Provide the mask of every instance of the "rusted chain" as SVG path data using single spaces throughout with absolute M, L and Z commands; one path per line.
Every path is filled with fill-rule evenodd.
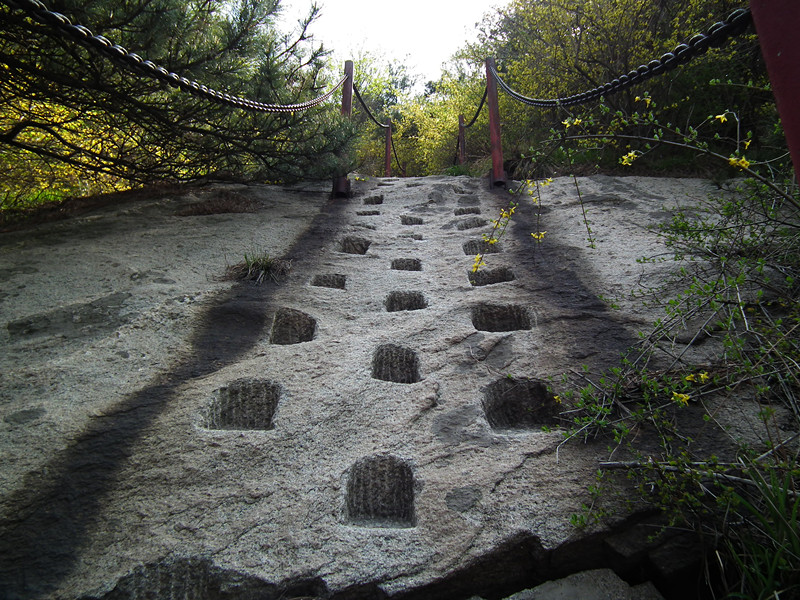
M 730 38 L 744 32 L 752 20 L 750 9 L 738 9 L 729 15 L 728 19 L 713 24 L 705 34 L 697 34 L 671 51 L 619 77 L 596 88 L 571 96 L 553 99 L 532 99 L 515 91 L 501 79 L 495 68 L 490 67 L 490 71 L 500 87 L 515 100 L 528 105 L 545 108 L 550 107 L 579 105 L 618 92 L 650 78 L 671 70 L 706 52 L 709 48 L 721 46 Z
M 39 0 L 0 0 L 4 4 L 13 9 L 20 9 L 36 22 L 53 27 L 64 35 L 105 56 L 114 62 L 140 74 L 153 78 L 183 91 L 210 101 L 256 112 L 285 114 L 305 111 L 321 104 L 335 93 L 347 80 L 346 76 L 325 94 L 305 102 L 293 104 L 269 104 L 240 97 L 217 91 L 199 83 L 181 76 L 137 55 L 99 35 L 95 35 L 85 26 L 74 24 L 65 15 L 51 11 Z

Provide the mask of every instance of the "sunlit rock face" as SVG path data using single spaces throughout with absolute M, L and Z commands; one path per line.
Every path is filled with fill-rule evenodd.
M 0 510 L 0 596 L 7 598 L 374 598 L 496 598 L 571 572 L 602 566 L 648 572 L 651 552 L 624 538 L 585 536 L 569 523 L 584 502 L 606 445 L 565 444 L 559 425 L 569 422 L 572 406 L 559 390 L 562 374 L 612 365 L 655 313 L 619 292 L 663 275 L 672 265 L 636 263 L 639 257 L 664 251 L 645 227 L 670 217 L 661 207 L 679 196 L 704 197 L 710 185 L 693 180 L 580 178 L 598 248 L 588 248 L 572 179 L 558 179 L 542 193 L 541 206 L 521 204 L 500 243 L 488 244 L 483 237 L 509 198 L 483 180 L 460 177 L 356 180 L 352 199 L 330 199 L 330 185 L 192 187 L 174 194 L 123 199 L 71 218 L 0 236 L 0 412 Z M 255 283 L 225 280 L 224 274 L 255 248 L 292 262 L 288 274 Z M 187 208 L 232 190 L 247 201 L 249 213 L 200 214 Z M 608 512 L 623 519 L 626 508 L 609 498 Z M 616 298 L 621 309 L 610 312 L 601 298 Z M 471 270 L 479 252 L 486 266 Z M 539 244 L 530 232 L 549 232 Z

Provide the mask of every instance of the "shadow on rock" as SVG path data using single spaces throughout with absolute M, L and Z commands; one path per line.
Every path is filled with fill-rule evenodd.
M 22 488 L 7 500 L 7 506 L 17 508 L 17 513 L 5 517 L 0 526 L 0 595 L 8 599 L 41 597 L 52 591 L 73 566 L 80 546 L 90 533 L 104 497 L 115 484 L 116 473 L 133 451 L 134 444 L 169 403 L 178 387 L 188 379 L 209 374 L 240 359 L 260 338 L 266 324 L 266 305 L 270 288 L 238 284 L 221 295 L 206 312 L 192 340 L 190 354 L 178 363 L 171 372 L 161 376 L 151 385 L 127 397 L 101 416 L 94 417 L 86 429 L 61 453 L 53 458 L 41 472 L 29 474 Z
M 144 432 L 167 407 L 178 389 L 188 380 L 210 374 L 241 359 L 263 336 L 269 312 L 269 304 L 274 288 L 271 284 L 259 286 L 247 282 L 236 284 L 213 300 L 202 316 L 191 339 L 187 354 L 177 359 L 171 370 L 157 377 L 151 385 L 125 398 L 102 415 L 93 419 L 86 428 L 65 450 L 53 457 L 41 471 L 29 474 L 20 490 L 10 495 L 4 502 L 9 511 L 0 522 L 0 598 L 7 600 L 43 598 L 51 594 L 77 563 L 81 546 L 91 534 L 106 495 L 116 484 L 117 473 L 134 451 L 134 446 Z M 306 231 L 293 242 L 284 259 L 302 262 L 325 245 L 338 229 L 338 218 L 345 205 L 332 202 L 316 216 Z

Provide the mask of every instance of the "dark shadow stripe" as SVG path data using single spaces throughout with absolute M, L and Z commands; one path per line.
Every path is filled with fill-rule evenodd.
M 107 494 L 115 487 L 117 475 L 144 432 L 166 408 L 178 389 L 189 380 L 212 373 L 241 359 L 264 335 L 271 296 L 276 288 L 271 284 L 258 287 L 248 282 L 235 284 L 232 288 L 219 294 L 206 309 L 191 338 L 189 351 L 168 371 L 157 376 L 152 384 L 120 401 L 102 417 L 93 419 L 84 431 L 63 451 L 55 455 L 40 472 L 28 473 L 21 488 L 4 500 L 5 514 L 0 522 L 0 597 L 4 600 L 28 600 L 50 596 L 76 564 L 79 548 L 89 538 Z M 301 259 L 313 248 L 319 249 L 339 227 L 336 217 L 340 216 L 345 205 L 331 203 L 325 207 L 287 252 L 286 257 Z

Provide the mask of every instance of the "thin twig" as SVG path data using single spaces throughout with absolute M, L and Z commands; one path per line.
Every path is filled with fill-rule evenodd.
M 638 461 L 620 461 L 616 462 L 600 462 L 599 467 L 603 469 L 635 469 L 656 468 L 663 471 L 676 472 L 680 473 L 704 475 L 716 480 L 722 479 L 754 487 L 759 487 L 759 484 L 751 479 L 713 471 L 684 468 L 672 465 L 655 462 L 656 461 L 645 463 Z M 800 494 L 790 490 L 786 490 L 787 494 L 793 497 L 798 497 Z M 708 463 L 694 463 L 700 465 L 705 465 Z

